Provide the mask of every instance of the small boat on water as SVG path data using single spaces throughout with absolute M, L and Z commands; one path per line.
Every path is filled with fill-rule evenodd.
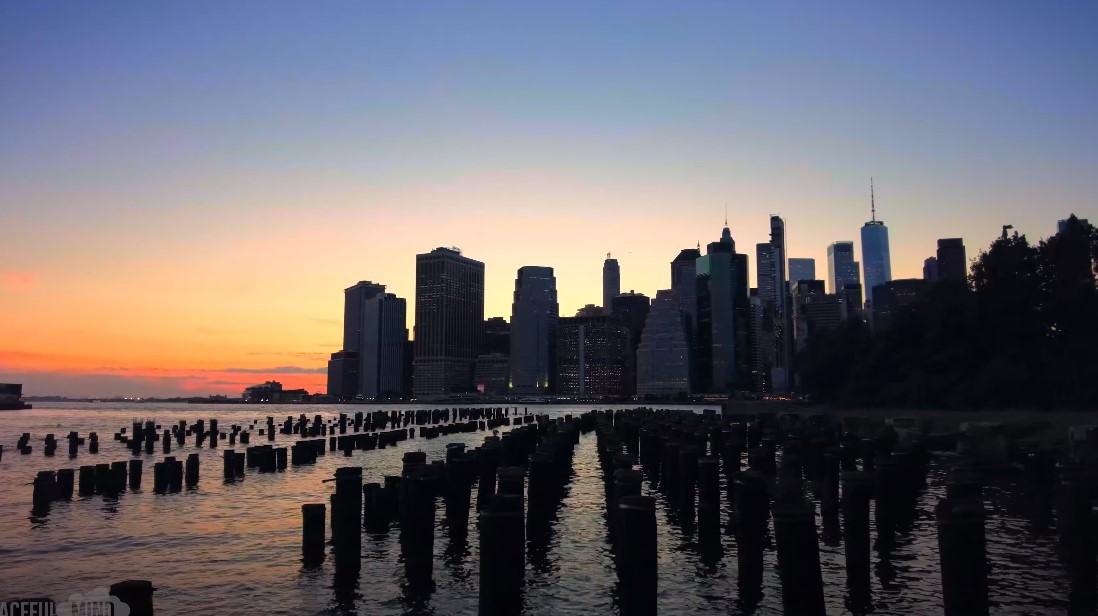
M 20 410 L 33 408 L 31 404 L 23 402 L 22 397 L 22 385 L 18 384 L 0 383 L 0 410 Z

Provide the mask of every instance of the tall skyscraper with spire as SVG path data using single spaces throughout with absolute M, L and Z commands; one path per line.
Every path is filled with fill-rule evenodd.
M 884 223 L 876 218 L 873 181 L 871 177 L 871 220 L 865 223 L 861 229 L 862 259 L 865 298 L 873 298 L 873 288 L 892 280 L 891 273 L 889 241 L 888 230 Z
M 609 315 L 612 311 L 613 299 L 620 294 L 620 270 L 618 261 L 612 258 L 608 251 L 603 267 L 603 313 Z

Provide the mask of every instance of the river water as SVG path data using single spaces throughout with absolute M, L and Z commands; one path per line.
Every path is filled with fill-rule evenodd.
M 299 414 L 332 416 L 377 408 L 360 406 L 129 404 L 46 404 L 44 408 L 0 413 L 0 564 L 0 600 L 45 596 L 59 601 L 124 579 L 150 579 L 154 584 L 157 615 L 210 614 L 476 614 L 479 564 L 475 511 L 467 541 L 451 542 L 444 528 L 442 505 L 437 508 L 433 592 L 424 598 L 407 593 L 397 533 L 364 536 L 359 584 L 349 595 L 334 588 L 331 556 L 320 567 L 304 568 L 301 561 L 301 504 L 327 502 L 335 484 L 325 482 L 338 466 L 361 465 L 367 483 L 399 472 L 404 451 L 423 450 L 431 460 L 444 458 L 446 442 L 463 442 L 470 448 L 483 442 L 485 432 L 407 440 L 389 449 L 321 456 L 317 463 L 270 474 L 249 471 L 244 479 L 225 484 L 221 478 L 221 455 L 227 444 L 195 450 L 193 437 L 171 453 L 179 459 L 199 450 L 203 475 L 197 488 L 166 494 L 152 493 L 152 462 L 164 459 L 159 445 L 145 459 L 142 489 L 111 498 L 95 495 L 54 503 L 47 516 L 31 516 L 31 481 L 37 471 L 131 459 L 131 453 L 111 435 L 136 419 L 154 419 L 166 428 L 180 420 L 218 419 L 220 429 Z M 607 539 L 604 493 L 593 432 L 582 437 L 576 450 L 572 480 L 552 528 L 548 551 L 528 557 L 524 596 L 525 614 L 615 614 L 616 576 Z M 1046 521 L 1034 521 L 1032 501 L 1021 487 L 1006 481 L 985 488 L 992 614 L 1067 614 L 1071 581 L 1056 551 L 1056 538 Z M 660 613 L 782 614 L 774 547 L 766 549 L 761 587 L 742 589 L 738 582 L 735 538 L 725 534 L 719 553 L 700 550 L 693 535 L 680 529 L 657 491 Z M 928 489 L 919 496 L 913 525 L 890 554 L 873 553 L 872 614 L 937 615 L 942 607 L 933 505 L 943 493 L 941 467 L 932 463 Z M 849 614 L 841 535 L 824 532 L 820 547 L 828 614 Z M 100 433 L 100 452 L 93 456 L 83 447 L 77 460 L 68 460 L 66 435 L 71 430 Z M 528 406 L 529 413 L 576 414 L 599 407 Z M 42 439 L 51 431 L 61 441 L 55 457 L 44 457 Z M 32 455 L 19 455 L 14 445 L 23 432 L 31 432 Z M 384 409 L 403 410 L 430 407 L 392 404 Z M 288 446 L 293 437 L 279 435 L 275 446 Z M 730 512 L 727 504 L 721 510 L 726 522 Z

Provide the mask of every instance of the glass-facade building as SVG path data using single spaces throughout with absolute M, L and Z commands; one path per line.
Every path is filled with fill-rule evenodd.
M 555 276 L 552 267 L 526 266 L 518 270 L 513 297 L 510 340 L 510 386 L 513 393 L 534 394 L 551 394 L 555 379 L 557 328 L 559 313 Z
M 864 275 L 864 289 L 867 299 L 873 298 L 874 289 L 878 286 L 892 280 L 891 271 L 888 229 L 882 221 L 873 220 L 864 224 L 861 230 L 862 264 Z

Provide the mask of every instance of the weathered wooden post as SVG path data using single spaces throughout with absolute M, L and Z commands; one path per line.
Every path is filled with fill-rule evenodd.
M 186 485 L 188 488 L 192 488 L 196 487 L 199 481 L 199 455 L 196 453 L 192 453 L 188 455 L 186 462 L 185 477 Z
M 869 598 L 871 550 L 869 505 L 873 495 L 873 475 L 865 472 L 844 472 L 841 477 L 842 485 L 841 508 L 843 516 L 843 530 L 847 585 L 852 597 L 856 599 L 855 603 L 862 604 Z
M 78 493 L 82 496 L 91 495 L 95 493 L 96 482 L 95 481 L 95 465 L 84 465 L 79 468 L 79 474 Z
M 33 481 L 32 500 L 32 512 L 40 515 L 48 513 L 51 502 L 57 497 L 57 488 L 56 475 L 55 471 L 39 471 Z
M 521 613 L 521 588 L 523 584 L 525 564 L 525 538 L 522 502 L 516 495 L 496 494 L 485 500 L 480 512 L 480 575 L 479 614 L 483 616 Z
M 61 500 L 71 500 L 74 492 L 74 469 L 59 469 L 56 474 L 57 486 L 57 498 Z
M 435 505 L 433 490 L 425 474 L 425 469 L 419 468 L 410 471 L 403 479 L 401 487 L 401 510 L 400 541 L 405 564 L 406 580 L 413 588 L 420 589 L 428 588 L 432 585 Z
M 136 490 L 140 489 L 143 469 L 143 461 L 139 459 L 133 459 L 129 461 L 129 488 L 132 490 Z
M 333 521 L 332 535 L 337 564 L 358 566 L 361 552 L 362 506 L 362 467 L 338 467 L 335 474 L 335 493 L 333 497 Z
M 303 557 L 308 562 L 312 562 L 323 558 L 325 546 L 326 505 L 322 503 L 302 504 L 303 533 L 302 542 Z
M 814 506 L 802 498 L 800 501 L 788 501 L 775 504 L 773 512 L 782 590 L 782 601 L 785 614 L 792 616 L 821 616 L 826 615 Z
M 109 594 L 128 606 L 130 616 L 153 616 L 154 612 L 153 595 L 155 589 L 150 581 L 142 580 L 129 580 L 110 585 Z
M 649 496 L 631 495 L 622 497 L 617 504 L 618 538 L 617 554 L 618 558 L 619 595 L 622 616 L 651 615 L 657 614 L 656 603 L 658 585 L 657 530 L 654 498 Z
M 973 498 L 951 499 L 947 497 L 939 501 L 935 508 L 945 616 L 985 616 L 989 614 L 987 568 L 985 537 L 985 515 L 982 502 Z
M 117 461 L 112 463 L 111 464 L 111 473 L 113 484 L 113 493 L 119 493 L 125 491 L 127 484 L 127 461 Z

